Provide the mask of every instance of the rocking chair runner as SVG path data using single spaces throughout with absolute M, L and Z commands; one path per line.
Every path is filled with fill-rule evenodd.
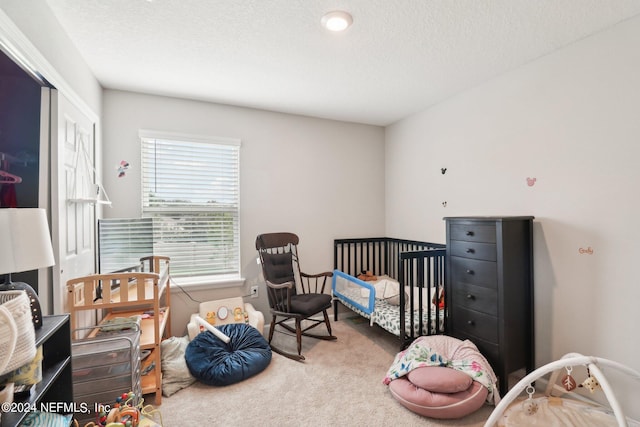
M 324 340 L 334 340 L 338 338 L 333 336 L 327 311 L 331 306 L 331 296 L 324 293 L 328 278 L 332 277 L 333 272 L 325 272 L 317 274 L 308 274 L 301 272 L 297 250 L 298 236 L 292 233 L 283 232 L 263 234 L 259 235 L 256 240 L 256 248 L 259 254 L 267 290 L 272 319 L 268 339 L 271 344 L 275 327 L 279 325 L 287 330 L 296 334 L 298 355 L 286 352 L 272 346 L 273 351 L 295 360 L 305 360 L 301 352 L 303 335 Z M 328 335 L 317 335 L 306 332 L 323 323 L 327 326 Z M 311 318 L 319 313 L 323 313 L 323 320 Z M 286 323 L 290 319 L 295 321 L 295 329 Z M 310 322 L 308 327 L 302 328 L 302 320 Z M 298 280 L 300 286 L 295 286 Z

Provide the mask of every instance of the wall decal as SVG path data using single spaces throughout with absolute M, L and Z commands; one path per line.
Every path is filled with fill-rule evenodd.
M 446 174 L 447 168 L 441 168 L 441 172 L 444 176 L 445 172 Z
M 537 179 L 535 178 L 536 177 L 532 178 L 526 177 L 527 185 L 531 187 L 532 186 L 536 183 Z
M 586 249 L 581 247 L 578 251 L 581 254 L 587 254 L 592 255 L 594 251 L 593 250 L 591 247 L 587 247 Z
M 129 166 L 129 164 L 127 161 L 123 160 L 122 160 L 118 166 L 117 168 L 118 172 L 118 177 L 120 178 L 125 176 L 126 170 L 128 170 Z

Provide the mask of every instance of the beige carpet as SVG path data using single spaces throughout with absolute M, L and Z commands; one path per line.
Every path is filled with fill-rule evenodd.
M 370 327 L 358 317 L 332 322 L 334 334 L 339 338 L 336 342 L 303 338 L 303 352 L 307 361 L 296 362 L 275 353 L 269 366 L 261 373 L 240 383 L 225 387 L 213 387 L 197 383 L 164 399 L 160 409 L 165 427 L 192 426 L 216 426 L 259 425 L 263 427 L 280 426 L 482 426 L 494 407 L 487 405 L 467 417 L 456 420 L 435 420 L 419 416 L 400 405 L 391 395 L 382 380 L 399 347 L 397 339 L 377 326 Z M 277 333 L 273 341 L 294 350 L 295 337 Z

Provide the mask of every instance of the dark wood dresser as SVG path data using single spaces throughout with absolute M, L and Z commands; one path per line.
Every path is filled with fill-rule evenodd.
M 492 366 L 499 381 L 500 394 L 504 395 L 508 389 L 508 375 L 524 367 L 528 374 L 534 367 L 534 330 L 532 240 L 533 217 L 529 216 L 507 217 L 446 217 L 446 282 L 445 299 L 449 311 L 446 329 L 448 335 L 461 339 L 468 339 L 474 343 Z

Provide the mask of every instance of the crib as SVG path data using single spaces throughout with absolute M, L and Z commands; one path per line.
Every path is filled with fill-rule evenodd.
M 402 349 L 417 337 L 424 335 L 443 334 L 446 326 L 446 308 L 442 296 L 444 289 L 445 244 L 390 238 L 352 238 L 334 240 L 334 273 L 332 281 L 332 291 L 334 302 L 334 321 L 338 320 L 339 303 L 369 320 L 371 325 L 376 324 L 399 338 Z M 364 281 L 356 277 L 366 270 L 377 277 L 376 281 Z

